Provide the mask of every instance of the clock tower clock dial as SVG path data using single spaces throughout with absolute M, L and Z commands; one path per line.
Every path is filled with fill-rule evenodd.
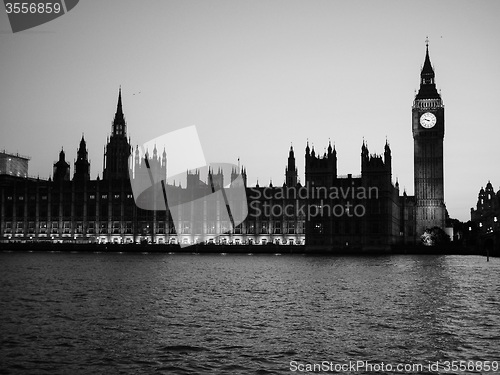
M 428 44 L 426 42 L 426 54 L 424 64 L 421 73 L 420 88 L 414 100 L 412 108 L 412 123 L 414 143 L 414 181 L 416 212 L 416 235 L 420 236 L 428 228 L 438 227 L 445 229 L 446 208 L 444 202 L 444 161 L 443 154 L 444 126 L 444 107 L 441 97 L 436 88 L 434 71 L 430 62 Z
M 423 127 L 428 129 L 433 127 L 436 123 L 436 119 L 435 115 L 430 112 L 427 112 L 420 116 L 420 123 Z

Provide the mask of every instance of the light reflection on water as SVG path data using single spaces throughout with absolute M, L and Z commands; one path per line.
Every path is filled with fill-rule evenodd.
M 225 255 L 135 254 L 0 253 L 0 358 L 7 373 L 105 373 L 226 374 L 290 374 L 290 360 L 302 363 L 364 361 L 392 363 L 426 363 L 430 361 L 463 360 L 485 361 L 500 360 L 500 259 L 494 258 L 487 262 L 484 257 L 435 256 L 327 257 L 256 255 Z

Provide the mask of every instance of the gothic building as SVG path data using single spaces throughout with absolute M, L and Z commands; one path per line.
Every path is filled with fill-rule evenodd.
M 248 187 L 245 167 L 232 168 L 231 172 L 210 168 L 205 176 L 198 170 L 187 171 L 185 186 L 167 183 L 168 158 L 176 157 L 159 145 L 141 155 L 139 148 L 132 149 L 123 110 L 121 88 L 118 94 L 118 101 L 104 153 L 102 178 L 90 179 L 90 164 L 83 134 L 77 151 L 72 179 L 65 151 L 61 150 L 53 171 L 52 179 L 46 180 L 0 172 L 0 242 L 19 241 L 38 241 L 96 243 L 171 243 L 192 244 L 199 243 L 260 245 L 269 244 L 304 245 L 311 249 L 369 250 L 374 249 L 389 249 L 395 245 L 416 243 L 426 228 L 438 226 L 444 229 L 445 219 L 443 164 L 444 106 L 435 84 L 435 75 L 431 64 L 427 45 L 424 63 L 420 77 L 420 88 L 412 106 L 412 124 L 414 143 L 414 170 L 415 196 L 400 195 L 399 184 L 392 179 L 392 154 L 388 141 L 384 145 L 382 154 L 371 154 L 364 139 L 361 146 L 359 175 L 339 175 L 337 171 L 337 152 L 330 142 L 322 156 L 306 143 L 305 154 L 304 184 L 300 183 L 294 148 L 290 147 L 286 166 L 284 184 Z M 210 204 L 195 205 L 197 200 L 215 193 L 236 180 L 244 186 L 247 199 L 224 193 L 218 198 L 229 209 L 228 214 L 209 217 Z M 166 199 L 166 195 L 186 204 L 173 205 Z M 246 213 L 244 222 L 236 223 L 234 217 Z M 143 193 L 134 195 L 137 185 Z M 155 184 L 151 176 L 158 177 Z
M 471 220 L 469 228 L 469 232 L 474 238 L 475 245 L 480 249 L 484 251 L 488 254 L 500 255 L 500 190 L 495 192 L 489 180 L 485 188 L 481 187 L 475 209 L 471 207 Z
M 388 249 L 399 241 L 399 185 L 392 183 L 391 161 L 392 159 L 390 147 L 386 141 L 383 155 L 370 154 L 366 144 L 364 140 L 361 149 L 361 174 L 357 176 L 350 174 L 343 176 L 337 174 L 337 154 L 335 149 L 329 144 L 326 152 L 322 155 L 316 155 L 314 148 L 310 149 L 307 144 L 305 158 L 305 171 L 306 185 L 309 192 L 307 203 L 308 220 L 306 222 L 306 244 L 312 248 L 321 247 L 344 249 Z
M 420 88 L 413 103 L 412 112 L 412 126 L 414 142 L 414 182 L 417 234 L 422 234 L 426 228 L 439 227 L 445 229 L 446 211 L 444 200 L 444 158 L 443 150 L 444 128 L 444 107 L 441 97 L 436 88 L 434 71 L 430 62 L 428 46 L 427 42 L 425 60 L 421 73 Z
M 500 190 L 495 192 L 490 181 L 488 181 L 485 188 L 481 187 L 476 205 L 476 209 L 471 208 L 471 221 L 477 226 L 479 234 L 484 235 L 500 231 Z

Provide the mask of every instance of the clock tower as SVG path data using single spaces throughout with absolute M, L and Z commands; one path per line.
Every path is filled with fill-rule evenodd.
M 446 210 L 444 202 L 444 164 L 443 151 L 444 129 L 444 107 L 441 97 L 436 88 L 434 71 L 430 62 L 428 44 L 426 40 L 426 54 L 424 64 L 421 71 L 420 88 L 414 100 L 412 110 L 412 127 L 414 142 L 414 187 L 416 203 L 416 233 L 419 237 L 427 228 L 438 227 L 444 230 L 445 226 Z

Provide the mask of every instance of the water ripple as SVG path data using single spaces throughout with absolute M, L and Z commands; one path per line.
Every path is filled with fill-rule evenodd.
M 99 373 L 221 374 L 289 374 L 291 361 L 310 364 L 325 361 L 339 364 L 355 361 L 428 364 L 437 361 L 494 361 L 500 351 L 500 260 L 495 258 L 488 263 L 481 257 L 436 256 L 340 257 L 336 258 L 293 256 L 200 255 L 132 254 L 0 253 L 0 356 L 4 373 L 94 374 Z

